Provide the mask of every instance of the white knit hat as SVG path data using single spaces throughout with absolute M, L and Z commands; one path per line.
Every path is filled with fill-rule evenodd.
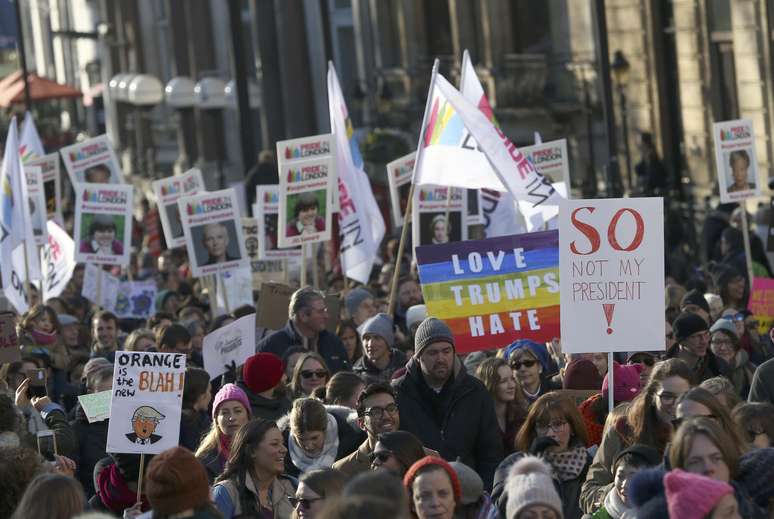
M 506 508 L 506 519 L 514 519 L 524 510 L 533 505 L 541 505 L 551 508 L 557 513 L 559 518 L 563 519 L 563 509 L 561 500 L 554 486 L 551 467 L 539 458 L 534 456 L 526 456 L 515 463 L 511 468 L 506 484 L 506 490 L 508 497 Z

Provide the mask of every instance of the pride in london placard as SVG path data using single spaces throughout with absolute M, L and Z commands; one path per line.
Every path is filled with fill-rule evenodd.
M 417 247 L 415 251 L 424 298 L 430 315 L 444 320 L 454 332 L 456 348 L 459 353 L 500 348 L 518 339 L 529 339 L 539 342 L 546 342 L 560 336 L 560 315 L 558 231 L 550 231 Z

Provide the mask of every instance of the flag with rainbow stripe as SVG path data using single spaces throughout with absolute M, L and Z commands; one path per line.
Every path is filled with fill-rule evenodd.
M 550 231 L 417 247 L 415 251 L 422 290 L 429 315 L 444 320 L 454 332 L 456 351 L 460 353 L 501 348 L 518 339 L 529 339 L 539 342 L 547 342 L 560 335 L 560 312 L 558 231 Z

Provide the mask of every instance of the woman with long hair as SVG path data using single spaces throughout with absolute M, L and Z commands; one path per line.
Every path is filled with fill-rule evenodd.
M 702 416 L 711 418 L 716 421 L 729 435 L 735 444 L 741 446 L 747 446 L 748 442 L 740 428 L 740 424 L 736 423 L 732 418 L 726 407 L 722 405 L 720 401 L 706 389 L 699 387 L 695 387 L 682 395 L 678 402 L 673 423 L 673 427 L 677 429 L 681 423 L 689 418 L 697 416 Z
M 69 519 L 82 513 L 86 503 L 82 485 L 74 478 L 59 474 L 40 474 L 29 483 L 11 519 L 25 519 L 45 517 L 49 519 Z
M 233 384 L 225 384 L 217 393 L 213 401 L 212 414 L 212 424 L 209 431 L 202 440 L 195 454 L 205 467 L 211 482 L 223 472 L 230 453 L 233 440 L 238 429 L 249 421 L 251 414 L 251 408 L 247 397 L 243 390 Z
M 673 430 L 672 423 L 674 419 L 677 402 L 681 395 L 691 388 L 693 381 L 693 371 L 680 359 L 668 359 L 655 365 L 647 384 L 640 393 L 630 404 L 623 415 L 614 420 L 611 415 L 600 445 L 595 455 L 582 488 L 580 499 L 582 509 L 587 513 L 591 513 L 600 508 L 614 478 L 612 471 L 613 463 L 619 453 L 627 447 L 636 443 L 645 444 L 663 453 L 671 437 Z
M 332 376 L 325 386 L 321 386 L 315 389 L 312 396 L 322 401 L 326 404 L 346 407 L 353 410 L 357 408 L 358 397 L 366 385 L 360 376 L 351 372 L 340 371 Z
M 314 390 L 319 387 L 326 385 L 331 376 L 331 374 L 324 360 L 319 354 L 313 352 L 309 352 L 302 355 L 295 364 L 291 381 L 291 390 L 295 398 L 311 396 Z
M 344 345 L 350 366 L 355 364 L 353 363 L 363 356 L 363 348 L 359 333 L 358 333 L 356 324 L 351 319 L 347 319 L 340 322 L 336 330 L 336 334 Z
M 324 505 L 340 495 L 346 482 L 346 475 L 335 469 L 330 468 L 314 470 L 301 475 L 294 497 L 288 498 L 294 508 L 293 519 L 317 519 Z
M 212 420 L 207 412 L 212 398 L 210 380 L 210 376 L 205 370 L 193 367 L 188 367 L 185 374 L 180 431 L 180 444 L 193 452 L 197 449 L 204 434 L 210 429 Z
M 476 376 L 482 382 L 493 399 L 499 427 L 503 437 L 504 451 L 506 455 L 511 454 L 515 449 L 515 439 L 516 435 L 527 416 L 527 404 L 523 394 L 519 389 L 512 369 L 504 359 L 495 357 L 484 360 L 477 369 Z
M 213 501 L 225 519 L 244 517 L 287 519 L 292 518 L 293 508 L 287 496 L 295 495 L 296 488 L 293 480 L 283 475 L 285 460 L 288 451 L 284 444 L 282 435 L 275 422 L 258 418 L 249 422 L 238 430 L 235 436 L 225 470 L 218 478 L 212 489 Z
M 393 431 L 379 434 L 377 438 L 377 442 L 371 455 L 371 470 L 385 469 L 402 478 L 410 467 L 417 461 L 427 455 L 419 439 L 411 433 L 406 431 Z

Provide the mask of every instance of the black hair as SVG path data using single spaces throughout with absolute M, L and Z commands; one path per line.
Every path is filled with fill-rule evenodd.
M 190 342 L 192 338 L 187 329 L 181 325 L 176 323 L 169 326 L 162 331 L 160 335 L 158 346 L 160 349 L 165 347 L 169 349 L 175 349 L 178 344 L 186 344 Z
M 387 394 L 396 399 L 396 396 L 394 391 L 390 385 L 386 383 L 374 383 L 368 385 L 360 394 L 357 401 L 357 415 L 362 418 L 365 412 L 364 401 L 368 398 L 377 394 Z

